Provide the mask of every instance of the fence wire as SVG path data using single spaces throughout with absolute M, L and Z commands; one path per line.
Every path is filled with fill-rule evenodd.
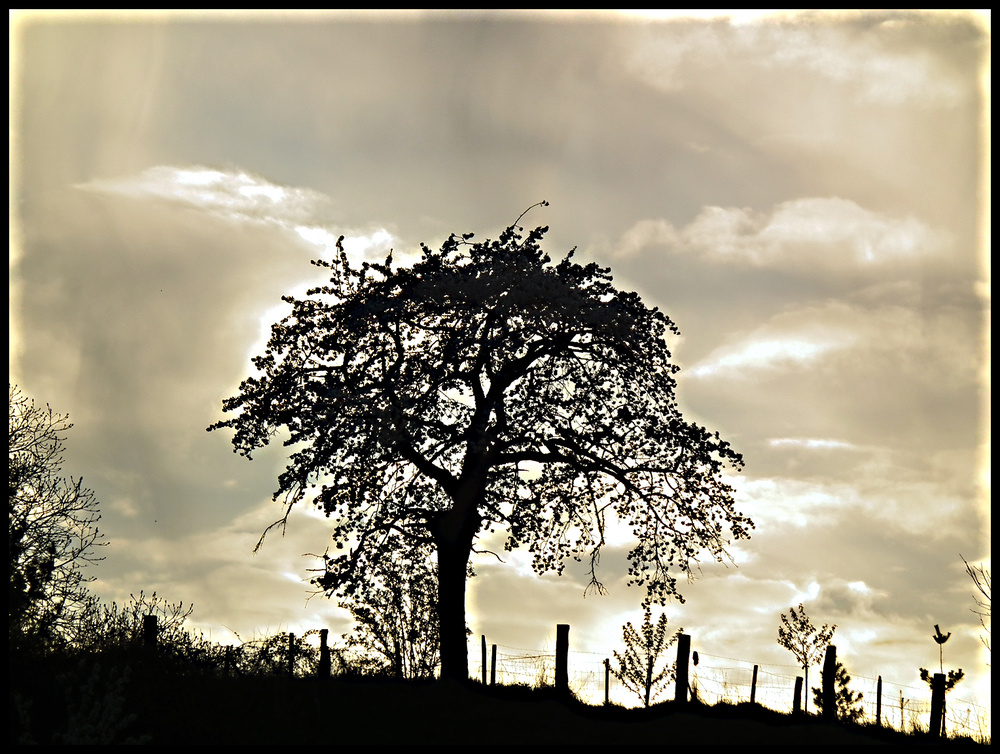
M 723 703 L 736 704 L 750 701 L 754 663 L 710 654 L 699 651 L 699 665 L 689 665 L 689 683 L 691 692 L 708 705 Z M 629 707 L 642 706 L 642 699 L 626 687 L 612 674 L 605 689 L 605 656 L 601 654 L 570 651 L 568 661 L 569 685 L 574 694 L 584 702 L 595 705 L 604 704 L 606 694 L 611 703 Z M 927 730 L 930 716 L 930 688 L 891 683 L 882 679 L 881 726 L 907 733 Z M 495 676 L 497 685 L 524 685 L 534 687 L 554 685 L 555 651 L 518 648 L 497 645 Z M 781 713 L 792 713 L 795 681 L 799 674 L 794 666 L 758 664 L 755 703 Z M 946 701 L 945 730 L 948 737 L 967 736 L 979 741 L 991 740 L 991 710 L 950 694 Z M 877 715 L 877 679 L 852 674 L 851 689 L 863 695 L 859 705 L 863 710 L 862 723 L 875 723 Z M 470 674 L 479 681 L 484 679 L 481 645 L 470 646 Z M 675 698 L 675 685 L 671 681 L 651 701 L 659 702 Z M 486 658 L 486 683 L 490 682 L 492 644 Z M 810 686 L 818 685 L 818 668 L 815 677 L 810 674 Z M 808 709 L 814 711 L 812 693 L 809 689 Z

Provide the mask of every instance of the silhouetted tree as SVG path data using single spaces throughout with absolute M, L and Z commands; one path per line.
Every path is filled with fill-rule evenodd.
M 944 675 L 943 664 L 943 645 L 948 641 L 951 636 L 951 632 L 945 633 L 941 631 L 939 625 L 934 625 L 935 633 L 931 636 L 939 647 L 939 669 L 941 674 Z M 964 672 L 961 668 L 956 671 L 949 670 L 945 678 L 945 683 L 944 690 L 946 694 L 952 690 L 964 677 Z M 933 677 L 930 671 L 924 668 L 919 668 L 920 678 L 928 684 L 933 692 Z M 941 722 L 941 729 L 940 734 L 944 734 L 945 715 L 942 713 Z M 946 698 L 942 712 L 946 712 Z
M 232 656 L 233 664 L 232 673 L 248 676 L 277 676 L 289 674 L 300 677 L 310 676 L 314 674 L 319 660 L 319 648 L 309 641 L 318 637 L 320 630 L 314 629 L 299 635 L 283 632 L 248 641 L 241 640 L 242 644 L 234 646 Z M 289 663 L 289 651 L 293 655 Z
M 386 674 L 399 678 L 433 678 L 440 663 L 439 620 L 437 606 L 437 576 L 427 547 L 419 552 L 406 552 L 405 544 L 399 543 L 400 555 L 388 558 L 341 604 L 348 609 L 355 621 L 355 629 L 346 637 L 348 648 L 362 652 L 361 670 Z
M 109 604 L 98 604 L 95 599 L 94 605 L 82 615 L 76 644 L 90 650 L 113 654 L 139 649 L 144 643 L 144 616 L 155 616 L 157 620 L 157 643 L 163 652 L 180 655 L 192 653 L 192 647 L 199 643 L 198 638 L 189 632 L 185 624 L 193 611 L 193 606 L 170 602 L 153 592 L 150 596 L 141 591 L 138 596 L 132 594 L 127 602 L 120 603 L 113 601 Z
M 957 670 L 949 670 L 946 675 L 944 681 L 944 691 L 945 695 L 955 688 L 956 685 L 964 679 L 964 672 L 961 668 Z M 920 668 L 919 671 L 921 679 L 931 688 L 933 697 L 934 684 L 933 675 L 928 669 Z M 943 737 L 945 734 L 945 730 L 947 709 L 946 696 L 943 700 L 942 711 L 940 722 L 941 728 L 939 732 L 932 731 L 932 733 L 940 733 Z M 937 627 L 935 625 L 936 633 L 939 634 Z M 944 675 L 943 668 L 941 674 Z
M 222 405 L 236 415 L 209 428 L 233 427 L 235 450 L 248 457 L 285 427 L 294 450 L 274 497 L 284 497 L 287 509 L 307 498 L 333 519 L 334 555 L 327 555 L 325 574 L 315 581 L 330 593 L 350 594 L 399 537 L 434 548 L 437 557 L 442 676 L 468 678 L 465 612 L 466 568 L 478 537 L 499 528 L 507 531 L 507 547 L 528 546 L 537 572 L 561 571 L 566 557 L 590 557 L 592 586 L 601 589 L 595 571 L 605 538 L 605 515 L 612 508 L 640 540 L 631 553 L 631 582 L 647 586 L 648 599 L 659 601 L 676 592 L 676 571 L 688 574 L 698 553 L 722 559 L 728 530 L 737 538 L 747 537 L 752 522 L 735 511 L 731 488 L 721 478 L 726 466 L 741 467 L 743 459 L 724 440 L 681 417 L 674 394 L 676 372 L 664 336 L 677 328 L 660 310 L 647 308 L 636 294 L 616 290 L 607 269 L 572 262 L 572 252 L 555 266 L 539 247 L 545 227 L 523 235 L 516 223 L 494 240 L 471 244 L 472 234 L 450 237 L 437 252 L 422 245 L 422 258 L 409 268 L 394 267 L 391 252 L 383 264 L 352 265 L 340 242 L 334 259 L 313 262 L 331 273 L 329 284 L 309 291 L 304 299 L 285 297 L 293 312 L 273 327 L 265 355 L 253 359 L 260 374 L 243 381 L 239 394 Z
M 972 580 L 978 594 L 974 596 L 978 609 L 972 610 L 979 618 L 985 633 L 981 640 L 987 650 L 991 652 L 991 643 L 990 639 L 991 633 L 991 570 L 982 565 L 972 565 L 961 556 L 966 568 L 966 572 Z
M 842 663 L 837 659 L 835 666 L 835 699 L 837 718 L 843 721 L 854 723 L 859 722 L 865 713 L 860 705 L 864 694 L 850 690 L 851 678 Z M 823 681 L 826 671 L 821 669 L 821 687 L 812 689 L 814 702 L 818 710 L 822 713 L 824 709 Z
M 814 627 L 804 610 L 804 606 L 800 603 L 797 611 L 793 606 L 787 616 L 781 615 L 781 625 L 778 630 L 778 644 L 792 652 L 804 672 L 804 687 L 808 690 L 808 669 L 822 658 L 837 627 L 826 624 L 820 629 Z M 808 712 L 807 697 L 804 701 L 804 711 Z
M 611 667 L 611 671 L 625 687 L 637 695 L 643 702 L 645 707 L 649 707 L 651 701 L 657 697 L 676 676 L 676 663 L 667 663 L 658 669 L 656 667 L 662 655 L 676 640 L 683 628 L 668 637 L 667 630 L 667 615 L 661 614 L 655 627 L 651 624 L 651 609 L 647 605 L 644 610 L 644 619 L 640 631 L 636 631 L 630 622 L 623 627 L 623 637 L 626 647 L 624 654 L 620 655 L 616 650 L 613 654 L 618 664 L 618 668 Z
M 94 550 L 103 543 L 97 525 L 100 517 L 94 492 L 82 486 L 82 481 L 60 476 L 63 447 L 62 434 L 72 427 L 67 416 L 56 414 L 49 406 L 39 407 L 15 386 L 9 384 L 9 637 L 13 647 L 23 640 L 49 645 L 72 638 L 75 620 L 93 605 L 85 586 L 84 564 L 100 561 Z

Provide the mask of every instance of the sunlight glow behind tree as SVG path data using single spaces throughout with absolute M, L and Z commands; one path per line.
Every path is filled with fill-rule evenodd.
M 293 312 L 273 327 L 265 355 L 253 359 L 261 375 L 248 378 L 222 407 L 235 415 L 209 428 L 234 428 L 234 450 L 248 457 L 284 427 L 293 451 L 275 494 L 289 509 L 299 501 L 310 501 L 332 518 L 335 553 L 325 555 L 325 573 L 314 582 L 331 594 L 351 595 L 401 537 L 437 551 L 442 676 L 468 678 L 465 603 L 467 565 L 478 538 L 500 528 L 507 533 L 507 548 L 528 547 L 536 572 L 562 571 L 567 558 L 590 558 L 591 587 L 602 590 L 597 571 L 609 509 L 630 525 L 637 542 L 630 554 L 630 583 L 647 587 L 647 603 L 677 594 L 677 573 L 689 574 L 699 555 L 724 558 L 727 534 L 744 539 L 754 524 L 735 510 L 732 489 L 721 480 L 725 467 L 742 467 L 742 457 L 717 435 L 682 419 L 674 397 L 676 371 L 664 336 L 677 328 L 661 311 L 645 307 L 637 294 L 615 290 L 609 269 L 573 263 L 571 252 L 555 266 L 539 246 L 546 227 L 524 233 L 515 223 L 493 241 L 471 243 L 472 234 L 450 237 L 437 252 L 422 245 L 423 257 L 410 268 L 394 268 L 391 251 L 384 264 L 353 266 L 339 241 L 335 260 L 313 262 L 331 273 L 329 284 L 309 291 L 304 299 L 285 297 Z

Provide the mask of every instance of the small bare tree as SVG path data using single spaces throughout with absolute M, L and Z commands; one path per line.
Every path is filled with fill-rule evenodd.
M 155 616 L 157 620 L 157 645 L 174 654 L 178 654 L 182 648 L 190 647 L 196 640 L 184 624 L 193 612 L 193 606 L 181 603 L 172 603 L 153 592 L 150 596 L 140 591 L 138 596 L 132 593 L 128 601 L 120 603 L 113 601 L 109 604 L 101 604 L 96 601 L 81 619 L 77 645 L 87 649 L 106 653 L 133 649 L 144 644 L 144 620 L 146 616 Z
M 978 609 L 971 609 L 978 616 L 985 631 L 985 635 L 980 638 L 987 650 L 991 652 L 991 570 L 982 565 L 971 565 L 964 557 L 960 555 L 966 568 L 966 572 L 972 580 L 978 594 L 974 596 Z
M 800 603 L 797 611 L 793 606 L 788 615 L 781 615 L 781 625 L 778 630 L 778 643 L 793 654 L 804 672 L 804 688 L 808 689 L 808 668 L 819 662 L 829 644 L 836 627 L 825 624 L 820 630 L 813 626 L 804 610 L 804 606 Z M 804 710 L 808 712 L 808 695 L 804 696 Z
M 83 487 L 82 480 L 64 477 L 59 473 L 63 460 L 63 434 L 73 426 L 66 415 L 57 414 L 48 406 L 38 406 L 15 386 L 9 384 L 9 639 L 13 642 L 24 640 L 48 646 L 56 642 L 71 640 L 79 617 L 93 603 L 85 585 L 88 580 L 83 571 L 85 564 L 99 562 L 95 548 L 102 544 L 97 524 L 100 518 L 97 501 L 92 490 Z
M 636 631 L 630 622 L 623 627 L 623 637 L 626 647 L 624 654 L 613 652 L 618 665 L 617 669 L 612 667 L 611 671 L 623 685 L 642 699 L 645 707 L 649 707 L 651 700 L 656 698 L 675 677 L 676 669 L 674 664 L 667 664 L 656 671 L 656 666 L 660 657 L 675 641 L 683 628 L 668 638 L 667 631 L 667 618 L 665 614 L 660 616 L 655 626 L 652 624 L 650 607 L 647 605 L 644 612 L 644 618 L 640 633 Z
M 407 547 L 400 541 L 395 556 L 384 558 L 373 571 L 371 578 L 341 602 L 355 620 L 354 632 L 346 636 L 348 649 L 362 652 L 360 667 L 363 672 L 386 673 L 397 678 L 434 678 L 440 665 L 440 643 L 437 602 L 437 576 L 429 548 Z

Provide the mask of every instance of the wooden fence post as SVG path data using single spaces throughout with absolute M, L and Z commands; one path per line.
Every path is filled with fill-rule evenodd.
M 881 728 L 881 715 L 882 693 L 882 678 L 879 674 L 877 681 L 876 714 L 876 726 Z
M 693 677 L 691 685 L 691 702 L 696 703 L 700 702 L 698 695 L 698 684 L 697 667 L 699 664 L 699 655 L 697 651 L 692 651 L 692 662 L 695 669 L 692 673 Z
M 803 677 L 799 676 L 795 680 L 793 710 L 793 715 L 797 715 L 801 713 L 802 709 L 801 701 L 803 684 Z
M 555 687 L 559 691 L 568 693 L 569 689 L 568 676 L 568 656 L 570 624 L 557 624 L 556 652 L 555 665 Z
M 482 660 L 481 664 L 482 668 L 482 683 L 485 687 L 487 684 L 487 644 L 485 635 L 481 635 L 481 654 Z
M 496 686 L 496 667 L 497 649 L 497 645 L 493 644 L 491 647 L 490 679 L 490 686 Z
M 828 721 L 835 721 L 837 717 L 836 696 L 836 647 L 829 644 L 826 648 L 822 677 L 821 692 L 823 700 L 823 718 Z
M 676 666 L 676 678 L 675 701 L 682 704 L 686 703 L 688 698 L 687 694 L 689 679 L 689 660 L 691 640 L 690 635 L 684 634 L 678 634 L 678 646 Z
M 758 674 L 758 668 L 759 666 L 755 664 L 753 668 L 750 697 L 750 703 L 753 704 L 755 703 L 755 699 L 756 689 Z
M 604 662 L 605 670 L 605 688 L 604 703 L 606 706 L 609 705 L 609 697 L 610 675 L 610 664 L 609 659 L 605 658 Z
M 331 674 L 331 662 L 330 651 L 328 645 L 328 629 L 320 629 L 320 658 L 317 673 L 318 677 L 323 678 L 328 678 Z
M 940 737 L 942 733 L 944 712 L 946 676 L 941 673 L 933 674 L 932 683 L 932 692 L 929 734 L 934 738 Z
M 151 651 L 156 650 L 158 643 L 158 628 L 156 615 L 144 615 L 143 622 L 143 647 Z

